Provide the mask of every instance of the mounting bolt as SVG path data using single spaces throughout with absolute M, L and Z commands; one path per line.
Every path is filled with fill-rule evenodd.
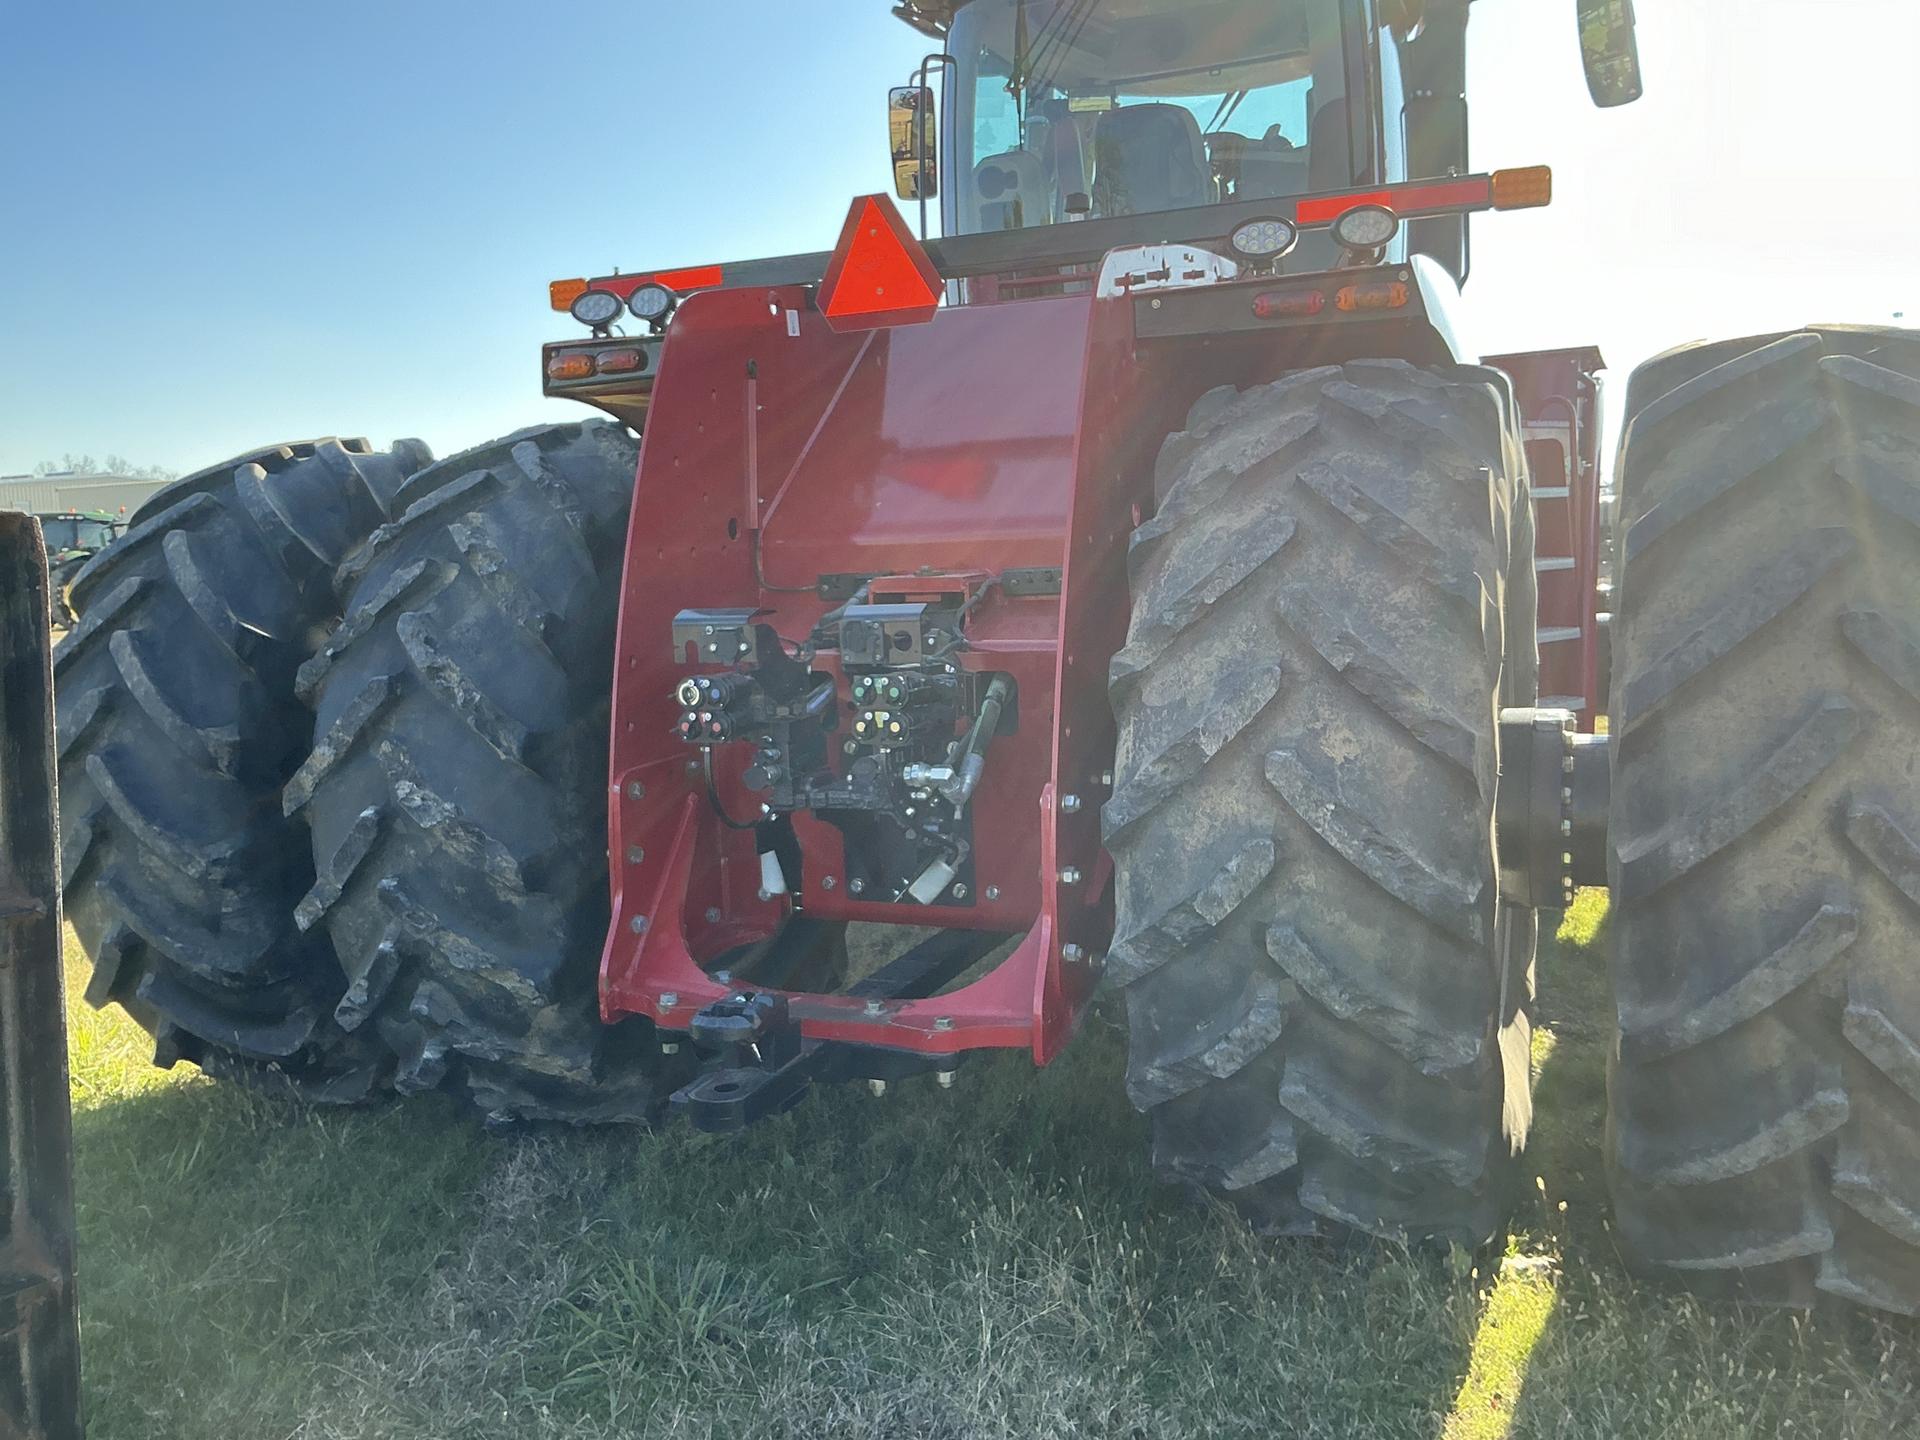
M 1109 769 L 1101 773 L 1100 780 L 1100 784 L 1107 789 L 1111 789 L 1114 782 L 1113 772 Z
M 712 979 L 717 983 L 723 986 L 731 985 L 732 976 L 731 971 L 723 969 L 713 972 Z
M 865 885 L 863 879 L 855 878 L 849 882 L 849 890 L 851 894 L 858 895 L 864 893 Z
M 859 748 L 856 742 L 849 740 L 843 743 L 843 754 L 850 756 L 857 754 Z
M 936 1071 L 937 1082 L 942 1089 L 953 1089 L 955 1078 L 955 1072 L 950 1070 Z
M 935 1018 L 934 1027 L 935 1031 L 950 1031 L 953 1027 L 953 1018 L 945 1015 Z
M 1560 833 L 1564 836 L 1570 836 L 1572 832 L 1572 823 L 1570 819 L 1562 819 L 1560 826 Z
M 876 1099 L 884 1097 L 887 1091 L 887 1082 L 882 1079 L 869 1079 L 868 1084 L 869 1093 Z
M 1079 883 L 1082 874 L 1077 867 L 1068 866 L 1059 871 L 1058 876 L 1060 883 L 1070 885 Z
M 636 845 L 627 847 L 627 861 L 631 864 L 638 864 L 643 862 L 645 858 L 645 852 L 642 847 Z
M 685 768 L 685 773 L 690 776 L 697 775 L 700 773 L 700 764 L 696 761 L 687 761 Z
M 878 999 L 871 999 L 866 1002 L 865 1011 L 866 1016 L 870 1018 L 879 1018 L 885 1016 L 886 1008 L 884 1002 Z
M 1570 870 L 1573 864 L 1573 857 L 1570 852 L 1562 854 L 1562 860 L 1563 866 Z
M 967 897 L 969 890 L 966 884 L 957 882 L 951 888 L 951 892 L 954 898 L 958 900 L 963 900 Z
M 715 629 L 712 625 L 703 626 L 703 634 L 710 636 L 715 634 Z
M 663 1055 L 676 1055 L 680 1049 L 680 1044 L 677 1042 L 663 1042 L 660 1047 L 660 1050 Z
M 764 903 L 773 898 L 773 892 L 764 887 L 758 888 L 757 895 L 758 900 Z
M 1565 787 L 1562 791 L 1562 800 L 1563 804 L 1570 804 L 1574 797 L 1574 793 L 1571 787 Z
M 644 934 L 648 928 L 648 920 L 647 916 L 636 915 L 630 921 L 630 930 L 636 934 Z
M 1071 814 L 1079 812 L 1082 807 L 1082 801 L 1079 795 L 1070 793 L 1062 796 L 1060 806 L 1063 813 Z
M 1062 957 L 1067 963 L 1079 964 L 1087 958 L 1085 948 L 1076 943 L 1069 943 L 1062 948 Z
M 985 895 L 986 899 L 990 901 L 996 901 L 1000 898 L 1001 890 L 997 885 L 990 885 L 986 888 Z
M 627 783 L 626 790 L 627 797 L 631 800 L 639 800 L 644 798 L 646 793 L 645 787 L 640 781 L 634 780 Z
M 821 885 L 824 890 L 830 891 L 836 888 L 837 884 L 837 878 L 831 875 L 822 876 Z
M 658 1002 L 658 1008 L 663 1012 L 672 1010 L 677 1006 L 679 999 L 677 992 L 661 992 Z
M 1571 775 L 1575 772 L 1575 761 L 1573 756 L 1569 754 L 1563 758 L 1563 762 L 1562 769 L 1564 774 Z
M 722 911 L 717 907 L 708 907 L 704 913 L 704 917 L 707 923 L 718 923 L 722 917 Z

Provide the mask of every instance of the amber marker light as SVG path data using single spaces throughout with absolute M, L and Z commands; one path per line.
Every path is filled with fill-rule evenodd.
M 1496 210 L 1544 207 L 1551 203 L 1553 194 L 1552 171 L 1547 165 L 1494 171 L 1490 178 L 1492 207 Z

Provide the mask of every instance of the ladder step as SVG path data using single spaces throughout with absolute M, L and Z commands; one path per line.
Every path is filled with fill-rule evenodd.
M 1575 558 L 1568 556 L 1547 556 L 1537 558 L 1535 563 L 1536 573 L 1568 571 L 1575 567 Z
M 1531 494 L 1536 501 L 1545 500 L 1564 500 L 1570 497 L 1570 486 L 1541 486 L 1532 488 Z
M 1581 627 L 1541 627 L 1536 634 L 1539 645 L 1563 643 L 1580 639 L 1583 633 Z

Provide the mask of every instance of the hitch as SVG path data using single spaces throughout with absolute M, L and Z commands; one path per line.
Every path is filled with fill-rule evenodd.
M 795 1107 L 805 1095 L 821 1057 L 821 1045 L 803 1040 L 799 1025 L 791 1018 L 786 997 L 772 992 L 742 991 L 702 1009 L 690 1024 L 689 1034 L 696 1044 L 718 1048 L 721 1058 L 715 1068 L 704 1072 L 672 1097 L 673 1108 L 686 1114 L 695 1128 L 708 1132 L 732 1132 Z
M 931 1054 L 887 1045 L 808 1039 L 792 1009 L 792 997 L 773 991 L 742 988 L 700 1010 L 687 1027 L 690 1040 L 714 1054 L 716 1063 L 671 1097 L 671 1107 L 698 1130 L 711 1133 L 735 1132 L 796 1107 L 815 1082 L 828 1083 L 857 1079 L 886 1082 L 932 1072 L 948 1085 L 964 1054 Z M 918 943 L 845 992 L 864 1001 L 878 1033 L 884 1034 L 888 1002 L 929 996 L 1009 938 L 997 932 L 943 930 Z
M 1611 770 L 1608 736 L 1578 733 L 1573 712 L 1554 709 L 1506 709 L 1500 715 L 1501 770 L 1496 815 L 1502 900 L 1522 907 L 1549 908 L 1570 905 L 1577 886 L 1605 885 Z

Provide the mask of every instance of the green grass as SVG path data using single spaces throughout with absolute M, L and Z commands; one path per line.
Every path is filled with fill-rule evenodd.
M 1064 1061 L 1040 1073 L 1013 1055 L 963 1070 L 958 1086 L 831 1090 L 747 1136 L 721 1139 L 685 1131 L 489 1136 L 445 1104 L 417 1102 L 350 1114 L 293 1111 L 179 1071 L 152 1071 L 139 1032 L 116 1013 L 71 1009 L 85 1381 L 92 1437 L 623 1437 L 1328 1436 L 1891 1436 L 1920 1428 L 1920 1326 L 1845 1312 L 1808 1316 L 1703 1303 L 1626 1276 L 1609 1237 L 1599 1162 L 1605 998 L 1598 894 L 1569 911 L 1563 944 L 1542 961 L 1549 1022 L 1538 1043 L 1540 1115 L 1505 1244 L 1479 1256 L 1259 1241 L 1225 1214 L 1151 1181 L 1141 1124 L 1121 1095 L 1122 1040 L 1098 1015 Z M 85 962 L 69 947 L 71 988 Z

